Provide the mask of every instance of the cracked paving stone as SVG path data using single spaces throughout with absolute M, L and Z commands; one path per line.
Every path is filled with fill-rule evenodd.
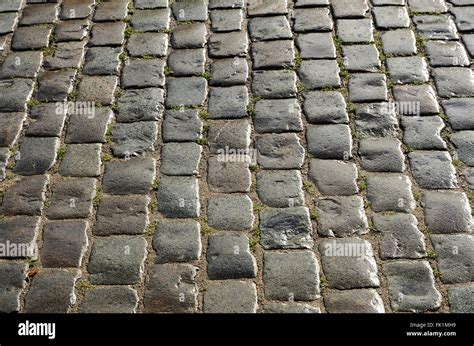
M 293 40 L 277 40 L 275 41 L 267 41 L 254 43 L 252 48 L 253 68 L 256 69 L 285 68 L 293 66 L 293 63 L 295 55 L 295 50 Z
M 372 11 L 374 16 L 376 27 L 383 29 L 408 28 L 410 24 L 410 18 L 406 7 L 394 6 L 383 6 L 378 7 L 374 7 Z
M 247 192 L 250 190 L 251 182 L 251 174 L 249 168 L 249 163 L 240 161 L 233 162 L 229 161 L 221 160 L 217 157 L 210 157 L 208 161 L 208 179 L 209 189 L 214 192 L 228 193 L 237 192 Z
M 157 194 L 158 204 L 158 211 L 162 213 L 167 217 L 180 218 L 190 218 L 199 217 L 200 213 L 199 188 L 198 180 L 193 177 L 179 177 L 161 176 L 160 183 Z
M 282 209 L 265 209 L 260 214 L 260 223 L 261 237 L 260 242 L 263 248 L 268 249 L 295 249 L 302 248 L 311 249 L 314 243 L 312 237 L 312 227 L 308 208 L 304 207 L 294 207 Z
M 49 103 L 34 106 L 30 108 L 30 122 L 26 131 L 26 136 L 47 137 L 60 137 L 63 130 L 66 118 L 67 108 L 63 104 Z
M 89 48 L 85 56 L 85 63 L 83 69 L 83 73 L 87 75 L 118 75 L 120 66 L 120 61 L 119 57 L 122 51 L 120 47 L 116 48 L 110 47 L 93 47 Z
M 359 153 L 361 157 L 361 165 L 365 170 L 375 172 L 403 172 L 405 169 L 405 160 L 402 149 L 402 144 L 398 139 L 392 138 L 370 138 L 360 140 Z
M 287 0 L 248 0 L 248 14 L 250 17 L 271 15 L 288 14 L 287 5 L 288 7 Z
M 341 19 L 337 21 L 337 34 L 342 43 L 368 43 L 374 41 L 372 20 L 368 18 L 362 19 Z
M 164 107 L 163 105 L 164 99 L 164 93 L 162 89 L 158 88 L 145 88 L 143 89 L 126 89 L 119 98 L 117 103 L 118 107 L 118 112 L 116 115 L 118 122 L 129 122 L 150 121 L 161 120 Z M 155 102 L 150 102 L 151 99 Z
M 469 232 L 473 224 L 473 220 L 471 214 L 471 210 L 468 198 L 464 193 L 448 191 L 426 191 L 424 194 L 424 201 L 425 221 L 429 230 L 435 233 L 450 233 Z
M 103 313 L 107 314 L 112 313 L 124 313 L 126 314 L 135 313 L 137 308 L 139 299 L 136 291 L 129 287 L 115 286 L 117 287 L 101 287 L 86 291 L 83 299 L 78 309 L 78 313 Z
M 40 222 L 40 218 L 31 216 L 16 216 L 9 218 L 3 218 L 0 222 L 0 228 L 2 231 L 0 234 L 0 243 L 4 244 L 8 243 L 13 244 L 20 244 L 27 245 L 28 249 L 25 251 L 18 252 L 10 251 L 1 258 L 33 258 L 37 256 L 36 242 L 39 230 Z
M 328 8 L 309 8 L 305 9 L 294 9 L 294 16 L 295 20 L 294 27 L 295 32 L 322 31 L 332 31 L 333 27 L 333 23 L 330 17 L 330 12 Z
M 383 264 L 383 271 L 387 278 L 392 309 L 396 311 L 423 312 L 423 311 L 434 310 L 440 307 L 442 302 L 442 298 L 435 286 L 435 281 L 431 267 L 427 261 L 422 261 L 418 262 L 412 261 L 397 261 Z
M 367 198 L 370 204 L 371 209 L 376 212 L 382 212 L 389 211 L 410 213 L 416 206 L 416 203 L 412 194 L 412 184 L 410 179 L 406 176 L 396 174 L 398 175 L 375 175 L 367 177 Z
M 81 220 L 79 221 L 54 221 L 47 224 L 44 229 L 43 234 L 43 242 L 41 258 L 42 266 L 48 268 L 57 268 L 72 267 L 79 268 L 82 262 L 83 256 L 87 249 L 88 241 L 86 232 L 89 224 L 85 221 Z
M 49 270 L 40 270 L 34 277 L 29 291 L 25 299 L 24 313 L 67 313 L 76 302 L 76 296 L 74 290 L 75 281 L 81 276 L 80 271 L 76 270 L 72 271 L 73 272 L 59 269 L 51 269 Z
M 375 289 L 361 289 L 359 290 L 335 291 L 330 291 L 323 297 L 327 312 L 332 313 L 384 313 L 385 311 L 383 301 Z
M 171 37 L 171 43 L 173 48 L 184 49 L 197 48 L 201 48 L 206 45 L 207 31 L 206 25 L 203 23 L 191 23 L 189 24 L 180 25 L 173 30 Z
M 244 6 L 244 0 L 210 0 L 209 3 L 209 9 L 226 8 L 243 8 Z
M 161 164 L 160 168 L 161 174 L 172 175 L 193 175 L 199 172 L 198 166 L 201 158 L 202 146 L 195 143 L 167 143 L 162 146 Z
M 11 147 L 17 140 L 20 134 L 22 128 L 23 122 L 26 118 L 26 113 L 12 113 L 0 113 L 0 147 Z
M 254 122 L 255 130 L 259 133 L 277 133 L 299 131 L 303 131 L 303 124 L 301 118 L 301 109 L 297 99 L 284 99 L 280 100 L 261 100 L 256 102 L 255 107 Z
M 81 112 L 73 112 L 70 117 L 66 137 L 64 142 L 68 144 L 75 143 L 105 143 L 106 139 L 107 127 L 111 120 L 112 114 L 113 114 L 110 108 L 99 108 L 94 110 L 91 114 L 81 114 Z
M 109 23 L 98 23 L 93 26 L 91 30 L 91 37 L 88 43 L 91 46 L 119 46 L 123 45 L 125 39 L 124 32 L 126 28 L 126 24 L 122 22 L 113 22 Z
M 441 273 L 441 281 L 444 283 L 460 283 L 473 281 L 474 277 L 474 271 L 472 265 L 474 262 L 474 239 L 472 235 L 464 234 L 457 235 L 434 235 L 431 237 L 435 250 L 439 257 L 438 263 Z
M 397 29 L 383 32 L 381 36 L 383 47 L 384 54 L 401 55 L 405 55 L 416 54 L 417 52 L 415 35 L 413 31 L 409 29 Z
M 207 269 L 209 280 L 239 279 L 244 278 L 255 278 L 257 274 L 257 264 L 254 256 L 250 253 L 249 240 L 246 235 L 242 234 L 237 235 L 236 234 L 215 234 L 209 236 L 209 246 L 207 250 Z
M 227 282 L 212 282 L 208 284 L 207 289 L 204 294 L 203 308 L 205 313 L 255 313 L 257 310 L 257 292 L 255 284 L 252 282 L 236 281 L 229 281 Z
M 63 178 L 54 184 L 52 191 L 51 203 L 47 211 L 47 217 L 50 219 L 63 219 L 86 218 L 91 216 L 93 209 L 93 201 L 96 191 L 96 180 L 91 178 Z
M 201 231 L 200 224 L 193 220 L 167 221 L 160 222 L 156 228 L 156 232 L 153 238 L 153 247 L 156 252 L 156 259 L 157 263 L 176 262 L 183 262 L 196 261 L 200 259 L 202 249 L 201 238 Z
M 96 238 L 93 245 L 89 263 L 88 265 L 89 279 L 92 284 L 129 285 L 133 285 L 139 283 L 143 272 L 145 259 L 147 254 L 147 241 L 142 237 L 131 237 L 123 238 L 115 236 L 111 236 L 106 238 Z
M 373 221 L 376 230 L 382 234 L 382 238 L 380 244 L 380 255 L 382 259 L 407 258 L 413 258 L 411 259 L 421 258 L 426 256 L 425 237 L 420 231 L 417 226 L 418 224 L 416 217 L 410 214 L 405 214 L 383 215 L 378 214 L 374 216 Z
M 93 233 L 100 236 L 111 235 L 122 235 L 126 234 L 133 235 L 143 234 L 149 222 L 148 213 L 148 205 L 150 201 L 149 197 L 137 195 L 123 196 L 111 196 L 107 195 L 102 198 L 97 211 L 97 219 Z
M 26 111 L 26 103 L 30 98 L 32 94 L 34 85 L 33 81 L 26 79 L 14 79 L 10 80 L 4 80 L 0 81 L 0 112 L 15 112 Z
M 212 26 L 212 30 L 218 32 L 237 31 L 242 29 L 242 25 L 244 17 L 243 15 L 243 11 L 239 9 L 230 9 L 228 10 L 217 10 L 211 11 L 210 15 L 211 19 Z
M 124 162 L 117 162 L 107 163 L 105 166 L 105 171 L 103 179 L 103 188 L 105 193 L 118 194 L 116 195 L 137 194 L 146 194 L 150 192 L 152 183 L 156 173 L 155 160 L 151 158 L 132 158 Z
M 349 82 L 349 97 L 350 101 L 357 102 L 362 102 L 383 101 L 387 100 L 387 96 L 386 75 L 379 73 L 354 73 L 352 77 Z
M 58 22 L 55 28 L 56 42 L 60 42 L 79 41 L 83 40 L 87 36 L 89 29 L 89 21 L 85 19 L 81 20 L 74 20 L 68 21 Z
M 218 155 L 220 159 L 224 160 L 233 161 L 231 160 L 238 161 L 244 159 L 251 154 L 249 148 L 251 141 L 251 128 L 250 123 L 246 120 L 231 120 L 229 121 L 224 121 L 214 122 L 210 124 L 207 136 L 209 143 L 209 149 L 211 153 Z
M 354 163 L 350 163 L 336 160 L 329 160 L 311 159 L 310 164 L 309 177 L 314 183 L 321 194 L 331 196 L 350 196 L 359 192 L 357 181 L 358 173 L 357 168 Z
M 399 130 L 399 127 L 397 117 L 395 110 L 391 103 L 372 103 L 360 106 L 356 108 L 356 129 L 361 135 L 371 137 L 396 137 Z
M 387 59 L 388 73 L 389 71 L 390 78 L 394 83 L 401 84 L 407 84 L 417 82 L 428 82 L 429 76 L 428 67 L 425 59 L 421 57 L 394 57 Z
M 26 50 L 46 48 L 48 46 L 51 33 L 52 29 L 47 27 L 41 26 L 32 26 L 30 27 L 20 27 L 15 30 L 11 44 L 11 48 L 14 50 Z
M 203 128 L 203 124 L 198 115 L 199 110 L 193 109 L 182 109 L 178 110 L 167 110 L 164 119 L 162 133 L 164 142 L 170 142 L 175 141 L 179 142 L 188 141 L 195 141 L 200 139 Z
M 404 130 L 403 142 L 411 148 L 425 150 L 436 149 L 443 150 L 447 148 L 446 142 L 441 138 L 441 132 L 445 127 L 443 120 L 437 116 L 426 116 L 422 117 L 401 117 L 401 123 Z
M 206 57 L 204 49 L 179 49 L 171 52 L 168 58 L 168 66 L 173 72 L 173 77 L 188 76 L 199 75 L 205 73 L 205 63 Z
M 68 145 L 66 153 L 61 163 L 59 170 L 59 174 L 62 176 L 85 177 L 98 177 L 101 173 L 101 154 L 102 144 L 78 144 L 76 145 Z
M 46 174 L 41 176 L 37 176 L 25 177 L 23 178 L 7 189 L 3 197 L 3 202 L 0 209 L 0 213 L 4 215 L 23 215 L 40 216 L 43 208 L 43 201 L 45 197 L 46 188 L 49 182 L 49 178 Z
M 263 276 L 265 296 L 269 299 L 283 301 L 310 301 L 318 298 L 320 291 L 319 286 L 320 282 L 319 277 L 319 266 L 314 252 L 306 250 L 297 250 L 286 253 L 282 252 L 264 252 L 264 272 Z
M 438 96 L 446 98 L 455 97 L 463 97 L 474 96 L 474 76 L 471 69 L 467 67 L 466 68 L 460 67 L 449 67 L 447 68 L 437 68 L 433 70 L 434 78 L 438 92 Z
M 249 230 L 251 229 L 254 221 L 253 208 L 252 200 L 247 195 L 223 195 L 209 198 L 207 210 L 208 222 L 209 226 L 217 229 L 234 231 Z
M 235 58 L 231 58 L 214 60 L 211 66 L 211 74 L 210 85 L 221 86 L 229 86 L 241 84 L 245 84 L 248 78 L 249 71 L 248 66 L 246 59 L 237 57 Z
M 149 313 L 161 313 L 165 312 L 180 313 L 190 313 L 195 312 L 198 303 L 197 299 L 199 291 L 195 280 L 198 268 L 188 264 L 155 264 L 150 270 L 150 276 L 145 286 L 144 301 L 144 312 Z
M 335 18 L 354 17 L 365 17 L 366 13 L 369 9 L 368 5 L 366 0 L 332 0 L 331 3 Z
M 263 134 L 258 136 L 256 145 L 257 151 L 257 159 L 260 166 L 267 169 L 297 169 L 301 168 L 304 162 L 305 149 L 301 144 L 298 136 L 294 133 L 284 133 L 282 134 Z
M 118 79 L 116 76 L 84 76 L 80 82 L 78 86 L 78 91 L 77 100 L 82 101 L 86 101 L 98 103 L 102 105 L 109 105 L 113 102 L 114 98 L 114 93 L 117 87 Z
M 98 22 L 105 21 L 113 21 L 124 20 L 126 17 L 128 12 L 127 7 L 130 0 L 122 0 L 114 1 L 110 0 L 112 1 L 107 1 L 98 3 L 95 10 L 94 15 L 94 21 Z M 135 8 L 138 8 L 136 2 L 135 4 Z
M 248 39 L 246 31 L 236 31 L 238 32 L 220 33 L 213 33 L 210 37 L 208 43 L 208 53 L 211 58 L 231 57 L 238 56 L 246 56 L 248 49 Z
M 271 70 L 267 71 L 255 71 L 253 74 L 252 89 L 253 93 L 256 97 L 269 98 L 288 98 L 295 97 L 297 93 L 296 81 L 296 74 L 294 71 L 284 70 Z
M 20 294 L 26 284 L 26 271 L 27 267 L 25 263 L 7 262 L 2 262 L 0 265 L 0 312 L 5 313 L 18 312 L 20 309 Z
M 299 71 L 299 75 L 305 90 L 310 90 L 333 87 L 338 87 L 342 84 L 339 75 L 340 69 L 336 60 L 303 60 Z
M 339 196 L 335 197 L 327 197 L 318 199 L 316 203 L 318 218 L 318 233 L 323 236 L 338 237 L 342 237 L 356 235 L 363 235 L 369 231 L 367 218 L 365 212 L 363 199 L 358 196 Z
M 36 95 L 36 99 L 41 101 L 48 102 L 65 102 L 69 93 L 73 90 L 73 82 L 76 74 L 76 70 L 67 70 L 65 71 L 46 71 L 40 74 L 38 78 L 38 82 L 39 86 Z
M 450 310 L 451 313 L 474 313 L 474 301 L 471 299 L 474 294 L 474 284 L 468 284 L 468 285 L 457 287 L 450 287 L 448 291 Z
M 304 96 L 305 99 L 304 104 L 304 110 L 308 120 L 311 124 L 328 123 L 348 123 L 349 118 L 346 109 L 346 103 L 344 97 L 340 92 L 328 91 L 316 91 L 307 93 Z
M 132 33 L 127 42 L 127 49 L 130 56 L 134 57 L 149 56 L 153 56 L 162 57 L 166 56 L 168 49 L 168 35 L 164 33 Z
M 250 36 L 253 41 L 278 40 L 279 39 L 290 39 L 293 37 L 290 25 L 286 17 L 287 16 L 274 16 L 270 17 L 263 17 L 253 18 L 249 20 L 249 30 Z
M 14 171 L 15 173 L 23 175 L 30 175 L 43 174 L 49 170 L 56 162 L 56 154 L 59 148 L 59 139 L 47 137 L 43 138 L 26 137 L 20 147 L 19 157 L 18 157 Z
M 452 163 L 452 159 L 448 152 L 440 151 L 416 151 L 408 154 L 412 170 L 413 175 L 417 183 L 421 188 L 432 189 L 450 189 L 455 188 L 458 186 L 457 182 L 456 171 Z
M 69 68 L 73 68 L 78 69 L 81 63 L 84 56 L 84 48 L 86 41 L 80 42 L 72 42 L 58 43 L 54 51 L 51 55 L 45 56 L 44 59 L 43 68 L 47 70 L 60 70 Z
M 0 66 L 0 79 L 15 78 L 36 78 L 43 59 L 43 53 L 35 51 L 28 51 L 26 52 L 12 52 L 5 58 Z
M 336 124 L 332 125 L 317 125 L 308 127 L 306 135 L 308 143 L 308 152 L 312 155 L 318 158 L 329 159 L 336 159 L 347 160 L 352 157 L 352 138 L 350 129 L 348 125 Z
M 329 287 L 343 290 L 345 289 L 379 287 L 380 283 L 377 273 L 377 267 L 371 246 L 368 241 L 357 238 L 349 238 L 347 239 L 339 239 L 323 240 L 319 247 L 321 254 L 322 267 L 327 278 Z
M 171 4 L 172 8 L 173 14 L 178 22 L 183 21 L 206 21 L 208 18 L 208 8 L 207 10 L 208 1 L 204 0 L 176 0 Z
M 167 82 L 167 89 L 168 91 L 166 101 L 166 107 L 180 107 L 201 105 L 205 102 L 207 94 L 207 80 L 201 77 L 187 77 L 183 78 L 170 78 Z
M 445 66 L 469 66 L 469 59 L 465 49 L 461 43 L 454 41 L 427 41 L 426 44 L 426 48 L 430 61 L 430 65 L 434 67 Z
M 149 122 L 117 123 L 113 128 L 113 134 L 112 139 L 113 143 L 111 146 L 112 151 L 115 156 L 129 158 L 132 156 L 139 156 L 145 153 L 153 151 L 155 148 L 155 143 L 157 139 L 158 130 L 156 122 L 151 121 Z
M 300 50 L 300 54 L 303 59 L 336 59 L 336 49 L 333 42 L 332 33 L 305 33 L 298 36 L 296 40 L 297 45 Z
M 257 176 L 256 187 L 259 198 L 262 202 L 271 207 L 282 208 L 304 205 L 304 197 L 301 173 L 296 170 L 289 170 L 287 171 L 263 171 L 258 173 Z
M 247 108 L 249 101 L 248 91 L 246 86 L 231 86 L 233 87 L 217 88 L 211 88 L 210 92 L 208 109 L 210 118 L 213 119 L 240 118 L 247 117 Z
M 438 39 L 443 40 L 459 39 L 457 32 L 456 26 L 452 19 L 446 15 L 440 14 L 442 15 L 428 15 L 414 16 L 413 19 L 415 25 L 418 33 L 422 36 L 423 39 L 430 40 Z
M 455 99 L 443 100 L 442 105 L 445 112 L 448 117 L 448 121 L 451 126 L 454 130 L 474 130 L 474 117 L 471 116 L 471 110 L 474 106 L 474 98 L 453 98 Z
M 140 88 L 147 87 L 155 87 L 164 86 L 165 82 L 164 68 L 165 62 L 160 59 L 151 59 L 147 60 L 133 60 L 123 68 L 121 81 L 122 85 L 121 86 L 126 89 L 136 87 Z
M 60 18 L 64 20 L 71 19 L 76 19 L 76 18 L 80 19 L 88 17 L 91 13 L 95 2 L 95 0 L 64 0 L 62 4 L 62 10 L 60 13 Z
M 452 143 L 456 146 L 457 153 L 460 160 L 469 166 L 474 166 L 474 131 L 461 131 L 453 134 L 451 138 Z
M 134 29 L 140 32 L 157 32 L 168 29 L 170 24 L 170 11 L 167 7 L 162 9 L 146 10 L 135 10 L 131 17 L 131 24 Z
M 419 109 L 419 114 L 415 115 L 421 115 L 438 114 L 440 110 L 438 103 L 436 99 L 436 95 L 431 85 L 405 85 L 401 86 L 393 86 L 393 92 L 395 100 L 401 104 L 416 106 L 417 110 Z
M 268 313 L 276 313 L 280 314 L 285 313 L 295 314 L 306 313 L 321 313 L 320 308 L 313 307 L 307 304 L 290 302 L 286 303 L 280 302 L 268 302 L 264 307 L 262 312 L 267 314 Z
M 347 70 L 353 72 L 375 72 L 379 70 L 381 66 L 380 60 L 379 53 L 375 45 L 371 44 L 366 44 L 364 45 L 356 45 L 344 46 L 342 47 L 344 56 L 344 63 Z

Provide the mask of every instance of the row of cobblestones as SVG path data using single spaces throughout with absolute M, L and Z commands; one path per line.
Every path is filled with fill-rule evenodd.
M 327 313 L 438 312 L 473 312 L 474 253 L 472 195 L 474 184 L 474 80 L 470 63 L 474 55 L 474 0 L 457 0 L 4 0 L 0 5 L 0 312 L 147 312 Z

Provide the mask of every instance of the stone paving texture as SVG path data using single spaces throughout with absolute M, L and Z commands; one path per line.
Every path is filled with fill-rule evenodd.
M 14 1 L 0 1 L 0 312 L 119 313 L 309 313 L 474 312 L 474 250 L 472 213 L 474 180 L 474 80 L 471 66 L 474 53 L 474 1 L 446 0 L 82 0 Z

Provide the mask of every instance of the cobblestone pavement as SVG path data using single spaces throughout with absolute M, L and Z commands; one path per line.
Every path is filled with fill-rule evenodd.
M 53 312 L 474 312 L 474 239 L 472 235 L 472 192 L 474 185 L 474 81 L 470 62 L 474 55 L 474 0 L 134 0 L 1 0 L 0 5 L 0 196 L 0 312 Z

